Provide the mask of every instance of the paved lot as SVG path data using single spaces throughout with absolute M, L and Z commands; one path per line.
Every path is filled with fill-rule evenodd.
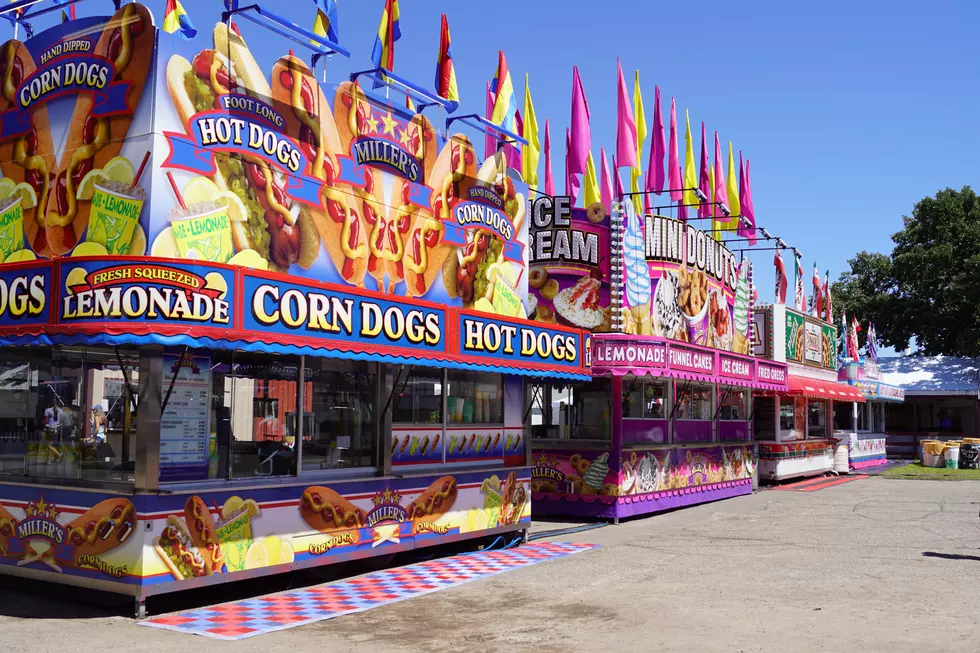
M 870 478 L 811 493 L 771 491 L 555 539 L 601 543 L 598 550 L 531 567 L 371 611 L 238 642 L 222 642 L 140 627 L 113 612 L 0 589 L 0 651 L 50 651 L 89 650 L 157 653 L 162 650 L 367 652 L 438 651 L 469 653 L 476 651 L 730 651 L 977 651 L 980 646 L 980 523 L 977 516 L 980 483 L 905 481 Z M 556 529 L 555 523 L 541 523 L 536 530 Z

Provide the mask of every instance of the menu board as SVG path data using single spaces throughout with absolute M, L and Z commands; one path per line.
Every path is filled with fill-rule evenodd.
M 165 354 L 163 358 L 163 391 L 165 398 L 169 389 L 169 399 L 161 416 L 160 435 L 160 482 L 208 479 L 209 448 L 210 358 L 200 356 Z

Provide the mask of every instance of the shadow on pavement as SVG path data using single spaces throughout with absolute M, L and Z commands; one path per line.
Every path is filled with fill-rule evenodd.
M 922 552 L 923 557 L 929 557 L 953 560 L 965 560 L 980 561 L 980 556 L 971 555 L 951 554 L 932 552 Z

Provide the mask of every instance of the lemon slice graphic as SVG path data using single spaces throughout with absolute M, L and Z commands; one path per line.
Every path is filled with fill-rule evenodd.
M 126 157 L 121 156 L 117 156 L 112 159 L 104 166 L 103 171 L 106 178 L 128 185 L 132 183 L 135 177 L 135 171 L 133 165 Z

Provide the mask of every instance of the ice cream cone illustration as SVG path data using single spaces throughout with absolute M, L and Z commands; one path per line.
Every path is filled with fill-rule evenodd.
M 642 335 L 653 335 L 651 316 L 651 294 L 652 284 L 648 266 L 645 259 L 643 243 L 643 225 L 641 219 L 636 214 L 631 202 L 624 202 L 627 221 L 624 240 L 624 257 L 626 276 L 625 282 L 627 298 L 632 315 L 636 323 L 636 333 Z

